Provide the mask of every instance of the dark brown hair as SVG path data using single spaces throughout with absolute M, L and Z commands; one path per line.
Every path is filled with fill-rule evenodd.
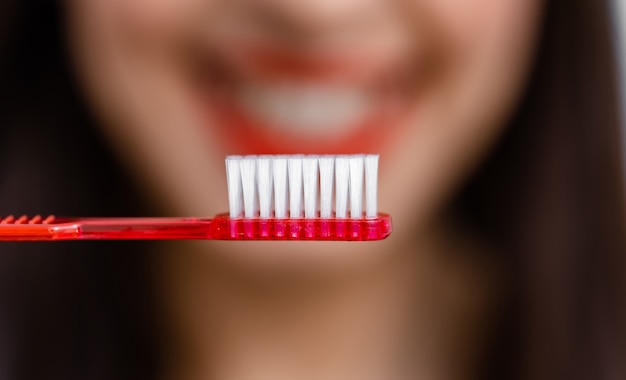
M 156 378 L 157 363 L 154 334 L 152 328 L 149 270 L 146 245 L 135 242 L 75 242 L 71 243 L 0 243 L 0 379 L 87 379 Z M 128 179 L 123 166 L 110 155 L 75 85 L 64 41 L 61 2 L 34 1 L 3 1 L 0 24 L 4 29 L 0 37 L 0 215 L 16 214 L 97 215 L 110 216 L 146 213 L 138 193 Z
M 487 370 L 491 378 L 570 379 L 621 379 L 626 377 L 626 223 L 615 56 L 607 0 L 547 0 L 540 44 L 526 92 L 500 143 L 459 194 L 452 206 L 459 217 L 499 246 L 502 258 L 510 269 L 510 289 Z M 0 378 L 156 378 L 158 358 L 151 312 L 148 246 L 137 243 L 20 244 L 0 244 Z M 98 134 L 97 123 L 87 111 L 74 80 L 64 44 L 62 13 L 57 3 L 30 1 L 3 1 L 0 19 L 0 213 L 46 213 L 88 215 L 146 214 L 146 208 L 120 162 L 115 160 Z
M 507 341 L 500 342 L 501 357 L 491 364 L 505 364 L 509 370 L 533 379 L 616 379 L 626 377 L 626 229 L 626 214 L 620 124 L 617 90 L 618 79 L 608 1 L 554 1 L 547 1 L 540 44 L 534 69 L 524 97 L 503 140 L 461 193 L 457 205 L 462 215 L 499 243 L 511 266 L 515 293 L 503 328 Z

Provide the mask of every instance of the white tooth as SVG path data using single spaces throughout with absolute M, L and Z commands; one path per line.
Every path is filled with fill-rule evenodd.
M 232 218 L 236 218 L 240 217 L 243 211 L 242 181 L 240 174 L 240 162 L 242 158 L 241 156 L 228 156 L 225 161 L 227 178 L 228 195 L 230 216 Z
M 317 85 L 287 84 L 283 83 L 278 85 L 262 85 L 245 87 L 241 89 L 239 97 L 241 105 L 245 111 L 266 125 L 281 129 L 323 133 L 342 133 L 358 125 L 358 121 L 365 117 L 370 108 L 368 96 L 361 90 Z
M 349 158 L 350 186 L 350 214 L 351 218 L 362 218 L 363 194 L 364 156 L 354 156 Z
M 333 180 L 335 160 L 333 156 L 323 156 L 319 158 L 320 180 L 320 217 L 325 218 L 329 218 L 332 216 L 333 184 Z
M 272 121 L 276 123 L 277 126 L 285 125 L 289 125 L 291 117 L 289 112 L 293 112 L 293 108 L 290 89 L 287 85 L 283 84 L 273 89 L 271 88 L 266 88 L 265 95 L 266 99 L 270 102 L 270 106 L 267 111 L 270 111 L 270 117 Z

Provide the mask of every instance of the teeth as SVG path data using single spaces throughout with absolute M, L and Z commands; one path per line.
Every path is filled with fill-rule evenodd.
M 290 156 L 227 156 L 226 163 L 230 210 L 231 218 L 245 217 L 276 218 L 332 218 L 334 205 L 334 218 L 377 218 L 377 195 L 378 155 L 342 155 L 336 156 L 292 155 Z
M 335 133 L 343 132 L 357 126 L 358 122 L 366 117 L 370 108 L 370 100 L 365 91 L 355 89 L 338 87 L 285 84 L 277 86 L 251 86 L 243 88 L 239 91 L 238 98 L 242 109 L 264 125 L 286 130 L 295 130 L 308 132 Z

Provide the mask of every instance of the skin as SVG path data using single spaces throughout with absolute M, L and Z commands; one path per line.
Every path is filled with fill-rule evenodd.
M 394 233 L 387 241 L 363 244 L 310 243 L 172 243 L 159 245 L 162 252 L 155 256 L 155 278 L 164 309 L 163 323 L 169 346 L 166 376 L 177 378 L 271 379 L 469 378 L 477 367 L 499 295 L 498 286 L 502 271 L 490 257 L 488 244 L 456 227 L 443 212 L 447 201 L 492 147 L 504 128 L 522 90 L 533 54 L 542 5 L 540 0 L 413 0 L 255 1 L 185 0 L 69 0 L 65 2 L 71 52 L 80 83 L 114 150 L 123 158 L 160 213 L 180 215 L 213 215 L 227 210 L 223 157 L 230 141 L 221 134 L 226 127 L 203 112 L 211 108 L 211 98 L 196 87 L 208 54 L 228 56 L 228 51 L 257 39 L 297 57 L 316 52 L 332 56 L 336 50 L 364 58 L 365 74 L 318 78 L 311 74 L 309 81 L 344 82 L 358 86 L 392 71 L 403 89 L 392 90 L 399 115 L 390 120 L 376 150 L 381 156 L 379 208 L 394 217 Z M 253 64 L 238 74 L 256 75 Z M 278 80 L 264 72 L 262 80 Z

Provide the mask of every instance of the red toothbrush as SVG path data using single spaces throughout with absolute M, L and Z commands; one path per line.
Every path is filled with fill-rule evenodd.
M 328 156 L 298 156 L 228 156 L 226 160 L 230 213 L 208 218 L 70 218 L 49 216 L 21 217 L 8 216 L 0 219 L 0 241 L 117 240 L 158 240 L 181 239 L 223 240 L 312 240 L 359 241 L 382 240 L 391 234 L 391 219 L 389 215 L 377 213 L 377 185 L 378 155 Z

